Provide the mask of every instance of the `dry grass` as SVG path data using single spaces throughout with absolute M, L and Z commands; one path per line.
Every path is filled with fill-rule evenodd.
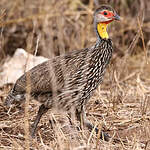
M 4 99 L 12 85 L 6 85 L 0 88 L 0 149 L 29 149 L 28 146 L 32 149 L 69 149 L 84 149 L 121 150 L 125 149 L 134 150 L 150 150 L 150 64 L 149 60 L 150 36 L 150 20 L 147 15 L 149 6 L 149 1 L 129 0 L 120 1 L 110 0 L 109 2 L 125 20 L 121 23 L 113 23 L 110 28 L 110 36 L 113 40 L 115 51 L 110 65 L 106 72 L 103 84 L 99 88 L 89 102 L 87 106 L 87 114 L 90 121 L 101 129 L 102 128 L 110 134 L 113 138 L 108 142 L 102 141 L 98 139 L 94 132 L 90 133 L 85 129 L 79 132 L 75 127 L 78 123 L 73 126 L 70 125 L 65 113 L 55 113 L 53 114 L 49 112 L 43 116 L 39 125 L 36 139 L 33 139 L 28 136 L 28 120 L 30 124 L 36 114 L 39 104 L 35 101 L 30 101 L 29 105 L 26 103 L 22 106 L 13 108 L 8 112 L 3 105 Z M 52 57 L 66 52 L 70 50 L 83 48 L 93 44 L 96 39 L 93 31 L 92 20 L 92 12 L 95 8 L 94 1 L 66 0 L 59 1 L 53 0 L 40 0 L 42 1 L 28 0 L 22 1 L 16 0 L 8 2 L 5 0 L 1 0 L 0 5 L 0 24 L 1 28 L 0 33 L 0 53 L 1 65 L 8 55 L 12 55 L 16 48 L 20 47 L 24 48 L 32 54 L 36 53 L 48 57 Z M 50 117 L 57 122 L 55 126 L 51 126 L 49 122 Z M 143 21 L 141 15 L 143 8 L 145 12 L 145 18 Z M 29 107 L 24 112 L 24 105 Z M 136 20 L 139 14 L 140 23 Z

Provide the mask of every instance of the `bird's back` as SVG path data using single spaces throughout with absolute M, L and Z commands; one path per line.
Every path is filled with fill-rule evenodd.
M 76 51 L 60 56 L 55 57 L 47 61 L 36 66 L 21 76 L 16 82 L 5 101 L 6 105 L 11 105 L 11 99 L 13 99 L 19 101 L 19 99 L 23 99 L 25 94 L 26 94 L 26 89 L 29 88 L 30 90 L 30 94 L 34 96 L 34 97 L 38 97 L 39 95 L 50 94 L 50 93 L 55 95 L 56 94 L 61 93 L 66 90 L 72 87 L 72 89 L 75 88 L 76 83 L 78 82 L 77 75 L 81 73 L 77 71 L 83 66 L 84 59 L 86 55 L 86 51 L 80 50 L 82 51 Z

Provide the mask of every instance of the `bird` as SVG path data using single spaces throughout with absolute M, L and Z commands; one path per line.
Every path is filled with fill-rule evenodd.
M 74 112 L 75 115 L 80 124 L 86 126 L 91 131 L 95 126 L 87 119 L 85 111 L 85 106 L 92 96 L 95 90 L 96 90 L 103 80 L 103 76 L 112 56 L 113 50 L 113 46 L 112 41 L 109 37 L 107 30 L 108 25 L 115 20 L 121 21 L 121 17 L 117 13 L 111 6 L 107 5 L 100 5 L 95 11 L 93 16 L 93 20 L 94 28 L 96 35 L 97 39 L 94 45 L 90 47 L 79 50 L 74 50 L 66 53 L 59 56 L 56 56 L 34 67 L 30 70 L 24 73 L 16 82 L 10 91 L 4 103 L 8 108 L 14 104 L 21 104 L 26 98 L 28 94 L 41 104 L 33 124 L 31 126 L 31 135 L 34 136 L 37 129 L 37 126 L 43 114 L 44 114 L 49 110 L 63 110 L 69 113 Z M 107 142 L 109 135 L 101 130 L 101 138 L 102 140 L 102 135 Z M 97 134 L 99 129 L 95 128 Z M 30 89 L 29 93 L 27 92 L 29 88 Z

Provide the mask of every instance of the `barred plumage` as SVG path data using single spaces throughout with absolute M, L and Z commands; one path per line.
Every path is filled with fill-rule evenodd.
M 37 125 L 40 120 L 41 116 L 49 109 L 55 108 L 59 110 L 60 108 L 66 111 L 70 111 L 73 107 L 76 111 L 77 119 L 81 120 L 81 114 L 84 118 L 84 124 L 92 130 L 93 126 L 90 122 L 85 119 L 84 106 L 88 101 L 92 95 L 94 91 L 102 81 L 103 76 L 105 71 L 105 69 L 111 58 L 113 50 L 111 40 L 107 37 L 107 33 L 104 29 L 106 25 L 110 22 L 114 20 L 119 20 L 119 17 L 113 9 L 109 6 L 102 6 L 96 10 L 94 16 L 94 24 L 96 32 L 98 38 L 96 44 L 90 48 L 88 48 L 76 51 L 73 51 L 63 55 L 55 57 L 43 63 L 38 65 L 30 70 L 19 78 L 16 82 L 5 101 L 5 105 L 9 106 L 16 102 L 22 102 L 23 99 L 25 99 L 26 90 L 29 86 L 31 90 L 30 92 L 31 96 L 37 100 L 42 103 L 37 116 L 33 125 L 32 131 L 32 135 L 34 135 Z M 27 75 L 29 75 L 29 83 L 27 83 Z

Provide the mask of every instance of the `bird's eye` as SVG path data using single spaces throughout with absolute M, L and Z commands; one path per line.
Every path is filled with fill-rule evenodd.
M 103 14 L 106 15 L 107 15 L 107 12 L 105 10 Z

